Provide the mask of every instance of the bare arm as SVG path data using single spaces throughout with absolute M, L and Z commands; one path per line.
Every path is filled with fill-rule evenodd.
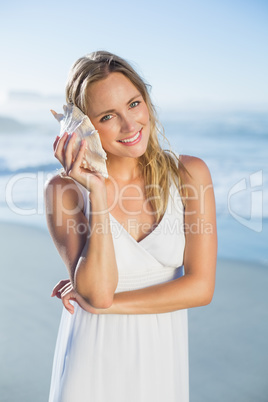
M 115 294 L 113 304 L 109 309 L 101 311 L 92 311 L 89 307 L 88 311 L 96 313 L 117 314 L 147 314 L 162 313 L 209 304 L 212 299 L 214 290 L 217 253 L 216 212 L 214 195 L 210 173 L 204 162 L 197 158 L 185 157 L 181 160 L 190 173 L 192 177 L 186 176 L 184 178 L 189 191 L 185 213 L 185 229 L 186 243 L 184 255 L 184 260 L 185 276 L 164 284 L 157 285 L 137 290 Z
M 190 173 L 192 177 L 187 176 L 183 177 L 189 192 L 185 212 L 185 232 L 186 242 L 184 256 L 184 260 L 185 276 L 167 283 L 127 292 L 118 293 L 114 295 L 113 303 L 110 308 L 99 310 L 87 304 L 80 305 L 87 311 L 98 314 L 148 314 L 163 313 L 198 306 L 209 304 L 213 296 L 215 280 L 217 249 L 216 217 L 214 193 L 209 170 L 203 161 L 197 158 L 188 157 L 184 157 L 182 161 Z M 76 300 L 79 302 L 79 294 Z
M 117 286 L 118 278 L 117 266 L 115 256 L 107 209 L 106 189 L 104 183 L 99 177 L 80 168 L 84 150 L 82 146 L 76 160 L 72 162 L 72 144 L 70 140 L 65 154 L 63 150 L 64 142 L 61 138 L 55 153 L 63 165 L 68 165 L 69 176 L 73 178 L 91 190 L 90 196 L 91 200 L 91 223 L 88 222 L 82 211 L 83 200 L 81 194 L 73 180 L 56 176 L 51 179 L 45 186 L 45 196 L 47 225 L 52 238 L 68 270 L 75 291 L 89 304 L 98 308 L 107 308 L 112 304 L 114 293 Z

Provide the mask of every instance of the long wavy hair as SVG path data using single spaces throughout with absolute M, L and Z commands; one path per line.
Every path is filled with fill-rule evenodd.
M 148 108 L 150 117 L 150 132 L 148 144 L 146 151 L 139 159 L 142 174 L 144 179 L 146 200 L 149 200 L 154 212 L 156 215 L 156 221 L 159 222 L 167 207 L 169 195 L 169 189 L 172 179 L 184 201 L 185 193 L 183 183 L 181 177 L 181 170 L 188 172 L 183 165 L 172 151 L 162 149 L 159 142 L 158 134 L 162 134 L 165 140 L 164 131 L 157 119 L 156 112 L 149 95 L 148 89 L 149 87 L 129 63 L 120 57 L 106 51 L 97 51 L 78 59 L 73 65 L 70 71 L 66 86 L 66 101 L 73 104 L 83 111 L 83 113 L 88 114 L 88 104 L 87 91 L 90 85 L 105 78 L 110 74 L 114 72 L 121 73 L 128 78 L 141 94 Z

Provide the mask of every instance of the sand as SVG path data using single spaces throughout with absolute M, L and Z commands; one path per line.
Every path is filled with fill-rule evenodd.
M 264 402 L 268 400 L 268 267 L 255 263 L 218 260 L 216 289 L 213 301 L 209 306 L 189 310 L 190 368 L 190 402 Z M 51 290 L 57 281 L 66 277 L 65 267 L 48 233 L 40 229 L 14 224 L 0 223 L 1 249 L 0 263 L 1 275 L 0 289 L 1 293 L 0 370 L 0 402 L 47 402 L 53 355 L 62 306 L 59 301 L 50 297 Z

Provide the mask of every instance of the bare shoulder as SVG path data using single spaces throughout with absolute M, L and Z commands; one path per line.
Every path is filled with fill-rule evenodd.
M 47 181 L 45 184 L 45 188 L 52 186 L 52 187 L 57 186 L 64 188 L 67 186 L 69 187 L 69 186 L 74 188 L 77 187 L 75 183 L 71 178 L 67 176 L 65 177 L 60 175 L 60 173 L 57 173 L 49 179 Z
M 186 171 L 182 172 L 183 180 L 186 183 L 194 183 L 192 182 L 205 184 L 212 183 L 211 175 L 208 167 L 206 163 L 200 158 L 188 155 L 180 155 L 179 161 L 182 163 L 186 170 Z
M 67 176 L 65 178 L 58 173 L 52 177 L 45 183 L 44 190 L 45 197 L 47 201 L 53 199 L 53 203 L 59 200 L 64 203 L 67 208 L 76 205 L 80 205 L 82 210 L 84 205 L 83 196 L 77 184 L 74 181 L 74 180 Z

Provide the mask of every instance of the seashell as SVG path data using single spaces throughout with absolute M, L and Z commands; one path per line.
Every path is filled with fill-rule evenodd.
M 64 114 L 57 114 L 55 111 L 51 110 L 53 116 L 57 119 L 60 124 L 60 138 L 66 131 L 69 135 L 67 142 L 66 140 L 65 149 L 71 137 L 70 135 L 75 132 L 77 134 L 73 148 L 73 157 L 75 158 L 79 150 L 82 139 L 85 139 L 87 144 L 87 149 L 81 166 L 86 169 L 100 173 L 103 177 L 107 178 L 108 176 L 106 165 L 107 156 L 105 151 L 103 150 L 98 132 L 94 127 L 88 116 L 83 113 L 79 108 L 69 102 L 68 104 L 63 106 Z

